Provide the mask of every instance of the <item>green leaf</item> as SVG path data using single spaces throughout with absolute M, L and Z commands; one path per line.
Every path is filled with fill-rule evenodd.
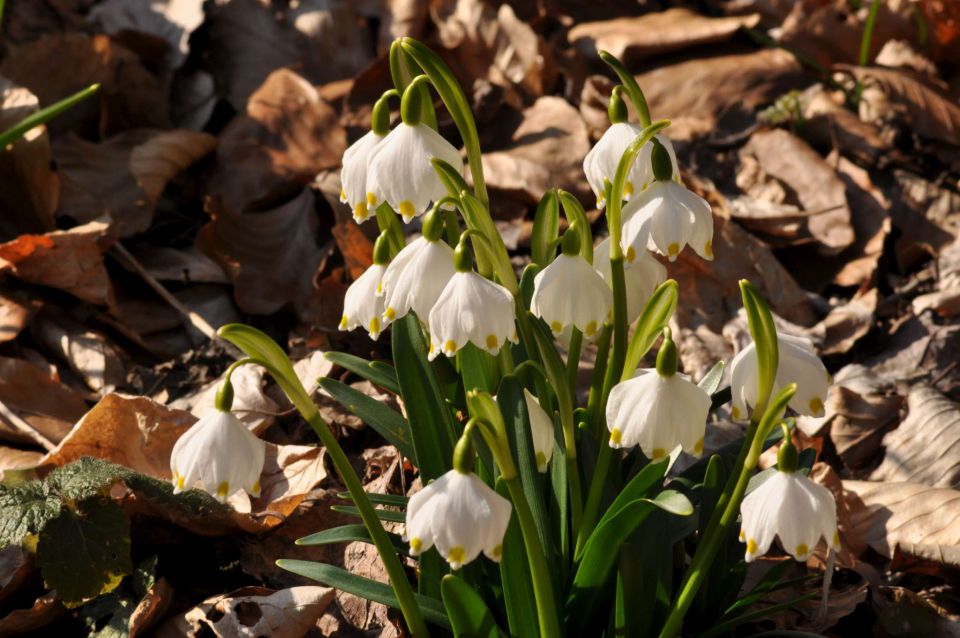
M 635 324 L 633 335 L 627 350 L 623 372 L 623 379 L 630 378 L 634 373 L 643 357 L 653 345 L 656 339 L 675 311 L 678 302 L 679 286 L 675 280 L 669 279 L 663 283 L 655 290 Z
M 384 403 L 334 379 L 321 377 L 318 382 L 320 387 L 328 393 L 351 413 L 357 416 L 378 433 L 392 445 L 396 447 L 403 456 L 410 459 L 416 464 L 417 458 L 409 423 L 400 413 L 384 404 Z
M 394 506 L 405 510 L 409 502 L 409 498 L 401 495 L 385 494 L 367 493 L 368 500 L 373 504 Z M 338 492 L 337 497 L 342 500 L 353 501 L 352 495 L 348 492 Z
M 479 594 L 468 584 L 462 579 L 452 574 L 447 574 L 441 582 L 441 592 L 444 603 L 455 637 L 474 638 L 497 638 L 503 634 L 486 604 Z
M 556 251 L 556 241 L 559 235 L 559 208 L 555 190 L 548 190 L 541 199 L 536 210 L 531 239 L 532 262 L 542 267 L 547 266 L 554 258 Z
M 295 545 L 314 546 L 350 542 L 358 542 L 373 543 L 369 533 L 365 526 L 361 524 L 351 524 L 329 529 L 306 536 L 296 540 Z M 408 552 L 408 546 L 399 535 L 387 532 L 391 541 L 399 553 L 404 554 Z
M 540 636 L 536 602 L 525 544 L 517 516 L 512 515 L 503 540 L 503 552 L 499 566 L 508 623 L 511 636 Z M 505 498 L 509 498 L 509 489 L 504 481 L 497 481 L 497 492 Z M 551 546 L 544 544 L 545 549 Z
M 650 126 L 650 118 L 649 109 L 644 95 L 635 78 L 623 65 L 617 58 L 605 51 L 597 51 L 600 57 L 617 75 L 626 90 L 632 101 L 639 120 L 642 127 Z
M 419 470 L 424 483 L 437 479 L 451 467 L 453 450 L 456 441 L 452 417 L 432 369 L 426 359 L 427 347 L 416 316 L 411 313 L 392 324 L 393 353 L 405 408 L 409 422 Z
M 314 406 L 313 402 L 307 394 L 295 372 L 291 361 L 277 343 L 263 332 L 250 326 L 242 324 L 229 324 L 222 326 L 216 333 L 239 348 L 255 361 L 268 370 L 290 399 L 297 406 L 305 405 Z
M 406 519 L 405 513 L 391 510 L 375 509 L 376 515 L 380 521 L 387 522 L 395 522 L 404 523 Z M 335 512 L 344 513 L 360 517 L 359 509 L 355 506 L 339 505 L 334 505 L 329 508 Z
M 123 510 L 110 499 L 103 497 L 96 497 L 85 501 L 76 509 L 65 507 L 58 516 L 48 522 L 40 533 L 37 548 L 37 561 L 46 584 L 57 591 L 59 596 L 67 606 L 77 605 L 88 599 L 110 592 L 119 585 L 123 577 L 133 571 L 130 553 L 130 532 L 129 523 Z
M 136 473 L 127 468 L 99 459 L 84 457 L 76 461 L 54 470 L 46 477 L 45 482 L 50 488 L 51 492 L 58 494 L 62 499 L 70 501 L 80 501 L 96 495 L 106 495 L 114 484 L 126 475 Z
M 10 487 L 0 484 L 0 549 L 13 544 L 18 544 L 29 534 L 36 534 L 52 519 L 58 516 L 62 507 L 62 501 L 57 494 L 52 494 L 45 483 L 37 480 Z
M 0 153 L 11 144 L 15 142 L 32 129 L 49 121 L 80 102 L 88 98 L 100 89 L 100 84 L 94 84 L 41 110 L 25 118 L 9 129 L 0 134 Z
M 351 573 L 341 568 L 322 563 L 289 559 L 279 559 L 276 564 L 281 568 L 362 598 L 387 605 L 399 609 L 399 604 L 390 586 Z M 436 599 L 418 594 L 413 595 L 426 621 L 447 629 L 453 629 L 443 604 Z
M 400 394 L 400 389 L 395 370 L 391 365 L 378 361 L 369 361 L 346 353 L 336 352 L 325 352 L 324 357 L 333 363 L 369 381 L 394 394 Z
M 721 360 L 716 363 L 704 376 L 697 385 L 709 395 L 716 393 L 722 379 L 725 368 L 725 362 Z
M 460 363 L 460 371 L 465 390 L 469 391 L 475 389 L 486 392 L 495 392 L 500 370 L 497 358 L 478 348 L 473 344 L 468 342 L 465 347 L 461 349 L 458 355 Z
M 580 243 L 580 255 L 591 264 L 593 263 L 593 240 L 590 222 L 579 200 L 570 193 L 564 190 L 558 190 L 558 197 L 563 209 L 566 219 L 572 224 L 576 223 L 576 229 L 579 235 Z
M 755 412 L 763 413 L 775 385 L 779 359 L 777 332 L 771 312 L 766 302 L 757 289 L 745 279 L 740 281 L 741 292 L 750 332 L 755 344 L 758 368 L 757 377 L 758 389 L 756 403 L 753 407 Z

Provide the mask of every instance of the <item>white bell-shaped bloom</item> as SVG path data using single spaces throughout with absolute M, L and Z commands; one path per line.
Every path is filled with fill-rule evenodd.
M 785 551 L 798 560 L 805 560 L 823 537 L 835 549 L 840 549 L 840 540 L 837 528 L 836 506 L 834 497 L 828 489 L 815 483 L 801 473 L 777 471 L 774 475 L 748 494 L 741 504 L 742 525 L 739 539 L 746 544 L 745 561 L 750 562 L 768 551 L 775 536 L 779 537 Z
M 362 326 L 367 330 L 371 339 L 376 340 L 381 332 L 382 315 L 384 311 L 382 280 L 386 267 L 380 264 L 373 264 L 349 287 L 345 294 L 344 301 L 344 309 L 339 327 L 341 331 L 354 329 Z
M 531 427 L 531 435 L 538 472 L 546 472 L 554 450 L 554 423 L 552 418 L 541 406 L 538 400 L 534 395 L 524 388 L 524 396 Z
M 384 328 L 394 320 L 405 315 L 412 310 L 416 312 L 421 321 L 427 321 L 431 311 L 447 284 L 454 275 L 453 250 L 443 241 L 431 241 L 424 237 L 420 237 L 402 249 L 386 268 L 382 282 L 384 298 L 384 310 L 381 328 Z
M 386 201 L 407 222 L 427 211 L 430 204 L 446 195 L 447 190 L 431 163 L 431 159 L 436 157 L 445 161 L 462 173 L 463 162 L 458 151 L 438 133 L 427 125 L 420 123 L 412 125 L 400 122 L 371 152 L 367 169 L 366 194 L 368 205 L 374 206 Z
M 712 260 L 713 217 L 710 206 L 705 200 L 673 180 L 655 180 L 639 195 L 624 206 L 622 244 L 624 252 L 632 250 L 639 253 L 646 229 L 649 231 L 648 248 L 667 256 L 670 261 L 675 261 L 680 252 L 688 243 L 702 258 Z
M 611 390 L 606 409 L 607 426 L 610 433 L 610 445 L 615 448 L 639 446 L 646 456 L 655 461 L 665 458 L 679 444 L 685 451 L 696 456 L 702 454 L 706 423 L 711 401 L 709 395 L 686 375 L 678 373 L 668 376 L 661 375 L 655 368 L 639 370 L 636 377 L 619 383 Z
M 824 405 L 831 378 L 825 367 L 816 354 L 812 343 L 807 338 L 778 334 L 778 367 L 772 395 L 777 393 L 783 386 L 794 382 L 798 387 L 788 406 L 801 415 L 819 417 L 824 414 Z M 736 420 L 747 419 L 748 407 L 756 404 L 758 390 L 758 365 L 755 344 L 751 343 L 733 358 L 731 365 L 732 417 Z
M 667 269 L 645 248 L 638 252 L 631 252 L 624 261 L 624 279 L 627 303 L 627 320 L 630 324 L 639 316 L 650 297 L 659 285 L 667 279 Z M 612 277 L 608 237 L 595 247 L 593 265 L 607 283 L 612 287 Z
M 535 277 L 530 311 L 547 322 L 554 335 L 560 335 L 568 325 L 572 325 L 582 331 L 585 336 L 592 337 L 600 328 L 608 317 L 613 302 L 611 289 L 598 272 L 578 254 L 574 255 L 561 254 Z
M 589 184 L 597 198 L 597 208 L 601 209 L 606 205 L 604 185 L 605 181 L 613 182 L 621 158 L 629 145 L 643 129 L 637 125 L 626 122 L 619 122 L 611 125 L 584 159 L 583 167 Z M 624 186 L 623 199 L 628 201 L 637 193 L 644 189 L 653 179 L 653 175 L 650 160 L 650 144 L 644 144 L 627 176 Z M 675 174 L 679 174 L 675 153 L 669 140 L 662 136 L 658 135 L 654 137 L 662 142 L 670 155 Z
M 518 342 L 514 321 L 515 303 L 512 294 L 505 288 L 472 271 L 456 272 L 444 288 L 429 314 L 430 347 L 428 357 L 431 361 L 441 352 L 450 358 L 469 342 L 493 355 L 498 354 L 502 345 L 507 341 Z
M 488 486 L 474 474 L 451 470 L 410 497 L 406 512 L 406 525 L 404 539 L 409 542 L 411 554 L 416 556 L 434 546 L 453 569 L 458 569 L 472 561 L 482 552 L 490 559 L 499 562 L 502 556 L 502 545 L 512 510 L 511 503 Z
M 371 130 L 347 149 L 344 153 L 342 162 L 341 181 L 342 188 L 340 200 L 351 207 L 354 219 L 357 223 L 361 223 L 368 219 L 372 211 L 371 206 L 375 204 L 377 200 L 369 201 L 367 192 L 367 169 L 372 151 L 385 138 Z
M 245 490 L 253 496 L 258 496 L 260 492 L 260 476 L 264 465 L 266 444 L 250 431 L 230 412 L 212 409 L 202 417 L 185 433 L 178 439 L 173 448 L 170 461 L 175 493 L 192 488 L 199 479 L 204 490 L 223 502 L 236 491 Z

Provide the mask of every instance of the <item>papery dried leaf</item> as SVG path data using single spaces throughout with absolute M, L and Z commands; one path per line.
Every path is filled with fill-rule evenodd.
M 245 425 L 257 434 L 261 433 L 274 422 L 274 414 L 279 411 L 277 404 L 263 392 L 263 384 L 265 370 L 259 366 L 245 365 L 235 370 L 231 376 L 234 395 L 232 410 Z M 189 395 L 180 398 L 169 404 L 171 408 L 186 410 L 198 418 L 214 408 L 216 394 L 222 383 L 224 377 L 220 377 Z
M 857 536 L 878 553 L 891 559 L 897 549 L 907 555 L 955 567 L 960 566 L 960 491 L 947 488 L 938 488 L 920 484 L 844 480 L 843 485 L 846 504 L 850 509 L 852 529 L 848 532 Z
M 64 231 L 54 231 L 41 235 L 23 235 L 12 241 L 0 245 L 0 275 L 8 273 L 25 282 L 60 289 L 86 301 L 96 304 L 109 304 L 112 293 L 111 284 L 103 262 L 103 253 L 113 241 L 108 234 L 109 224 L 101 219 Z
M 15 297 L 0 294 L 0 343 L 13 340 L 24 329 L 40 303 L 36 301 L 30 303 Z
M 26 360 L 4 357 L 0 357 L 0 402 L 19 416 L 46 438 L 54 443 L 59 443 L 70 430 L 75 422 L 87 411 L 87 405 L 82 395 L 62 383 L 47 370 Z M 16 434 L 4 426 L 2 438 L 9 439 Z M 32 439 L 14 438 L 25 443 L 35 443 Z
M 874 165 L 887 154 L 897 154 L 875 125 L 863 121 L 842 102 L 846 97 L 839 92 L 829 93 L 819 84 L 804 92 L 802 131 L 803 137 L 817 147 L 828 147 L 835 146 L 840 153 L 853 158 L 868 165 Z
M 174 590 L 171 584 L 161 576 L 149 589 L 130 614 L 129 625 L 129 638 L 134 638 L 147 632 L 163 617 L 174 598 Z
M 834 283 L 841 286 L 859 286 L 872 279 L 877 269 L 878 261 L 882 256 L 886 240 L 892 226 L 889 211 L 890 203 L 883 191 L 873 183 L 867 171 L 843 157 L 838 157 L 836 164 L 838 174 L 845 184 L 855 238 L 854 243 L 841 255 L 844 265 L 834 277 Z
M 36 599 L 32 607 L 25 609 L 15 609 L 0 619 L 0 635 L 12 636 L 42 631 L 67 614 L 67 610 L 57 596 L 55 592 L 51 592 Z
M 586 56 L 597 58 L 597 49 L 606 51 L 628 64 L 661 54 L 697 46 L 725 41 L 735 35 L 741 27 L 753 28 L 760 22 L 760 14 L 722 17 L 707 17 L 685 8 L 672 8 L 661 12 L 651 12 L 639 16 L 619 17 L 611 20 L 579 23 L 570 30 L 567 38 Z
M 131 253 L 150 275 L 160 281 L 169 281 L 183 283 L 207 283 L 224 284 L 230 281 L 222 267 L 194 246 L 182 250 L 165 246 L 155 246 L 145 243 L 130 248 Z
M 373 244 L 355 222 L 347 221 L 338 223 L 332 230 L 332 234 L 343 257 L 351 279 L 356 280 L 372 263 Z
M 138 0 L 105 0 L 92 8 L 86 18 L 98 25 L 102 31 L 114 36 L 127 32 L 135 32 L 150 35 L 166 42 L 169 47 L 169 68 L 178 68 L 183 62 L 188 52 L 188 39 L 191 32 L 203 22 L 203 0 L 164 0 L 160 2 L 143 3 Z
M 928 309 L 934 310 L 939 315 L 948 317 L 960 314 L 960 238 L 941 250 L 937 260 L 939 278 L 934 292 L 918 296 L 912 302 L 912 309 L 915 314 L 919 314 Z
M 125 367 L 117 347 L 102 334 L 88 329 L 81 324 L 66 317 L 58 317 L 45 313 L 40 315 L 31 327 L 31 334 L 50 351 L 61 357 L 72 370 L 79 375 L 91 390 L 101 394 L 110 392 L 117 386 L 123 383 L 126 376 Z
M 11 239 L 22 233 L 42 233 L 55 229 L 54 213 L 57 207 L 59 192 L 59 179 L 57 173 L 52 169 L 50 144 L 46 126 L 39 126 L 29 131 L 21 138 L 0 153 L 0 234 L 0 240 Z M 0 76 L 0 131 L 8 130 L 40 109 L 37 97 L 27 89 Z

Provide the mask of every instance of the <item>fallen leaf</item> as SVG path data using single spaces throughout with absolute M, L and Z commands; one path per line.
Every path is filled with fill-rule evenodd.
M 955 444 L 960 438 L 960 405 L 950 400 L 935 389 L 924 384 L 912 387 L 907 397 L 907 416 L 897 428 L 886 434 L 882 443 L 886 451 L 883 461 L 870 476 L 871 481 L 910 482 L 939 487 L 950 487 L 960 485 L 960 448 L 955 449 Z
M 0 635 L 11 636 L 42 631 L 67 614 L 67 610 L 57 597 L 56 592 L 50 592 L 36 599 L 32 606 L 27 609 L 15 609 L 0 619 Z
M 876 126 L 863 121 L 844 104 L 845 95 L 838 91 L 830 92 L 818 83 L 803 93 L 802 136 L 816 147 L 836 147 L 840 154 L 872 166 L 886 161 L 899 153 L 883 137 Z
M 921 295 L 912 300 L 912 309 L 915 314 L 920 314 L 926 310 L 932 310 L 941 316 L 950 317 L 960 314 L 960 238 L 940 251 L 937 260 L 938 279 L 936 283 L 936 291 Z
M 245 365 L 238 368 L 230 375 L 234 392 L 233 411 L 247 427 L 259 435 L 272 424 L 279 409 L 276 403 L 264 393 L 263 386 L 265 370 L 259 366 Z M 169 403 L 171 408 L 189 411 L 198 418 L 214 408 L 216 394 L 223 382 L 222 376 L 191 394 Z
M 173 588 L 165 578 L 160 577 L 153 584 L 138 603 L 131 613 L 128 625 L 129 629 L 129 638 L 134 638 L 147 632 L 161 620 L 173 601 L 174 592 Z
M 960 566 L 960 491 L 947 488 L 939 488 L 915 483 L 844 480 L 843 484 L 845 504 L 850 510 L 852 528 L 846 532 L 861 539 L 874 550 L 886 558 L 893 558 L 896 549 L 912 557 L 928 560 L 952 567 Z
M 103 262 L 103 253 L 113 241 L 109 234 L 109 224 L 101 219 L 64 231 L 54 231 L 40 235 L 22 235 L 16 239 L 0 245 L 0 275 L 8 273 L 25 282 L 60 289 L 86 301 L 96 304 L 109 304 L 112 293 L 110 281 Z
M 44 455 L 40 452 L 24 450 L 5 446 L 0 446 L 0 481 L 4 481 L 6 477 L 6 472 L 11 471 L 15 474 L 20 471 L 27 470 L 36 466 Z M 0 561 L 0 568 L 3 567 L 1 559 Z M 0 591 L 0 599 L 2 599 L 2 591 Z M 0 550 L 0 556 L 2 556 L 2 550 Z
M 31 334 L 50 351 L 62 359 L 86 384 L 90 389 L 102 395 L 110 392 L 116 387 L 124 382 L 126 375 L 125 367 L 119 351 L 103 334 L 87 329 L 84 325 L 65 316 L 59 316 L 45 312 L 38 316 L 31 326 Z
M 279 5 L 259 0 L 225 0 L 208 6 L 203 29 L 208 39 L 204 53 L 220 91 L 238 112 L 246 107 L 248 97 L 277 69 L 294 68 L 314 84 L 322 84 L 337 79 L 353 77 L 373 58 L 370 34 L 363 22 L 358 19 L 356 6 L 349 3 L 332 4 L 324 0 L 303 0 L 299 2 Z
M 112 218 L 117 236 L 127 237 L 144 232 L 149 228 L 159 198 L 169 180 L 214 149 L 216 145 L 216 139 L 209 134 L 179 129 L 168 131 L 128 131 L 96 145 L 71 135 L 54 146 L 61 171 L 62 187 L 58 216 L 68 216 L 81 224 L 106 214 Z
M 352 280 L 356 280 L 372 263 L 373 244 L 356 223 L 345 221 L 337 224 L 332 228 L 332 233 L 339 249 L 344 258 L 345 266 Z
M 753 28 L 760 22 L 760 15 L 755 13 L 743 15 L 722 17 L 707 17 L 685 8 L 673 8 L 660 12 L 652 12 L 637 16 L 620 17 L 609 20 L 576 24 L 569 32 L 567 39 L 586 56 L 597 59 L 597 49 L 608 52 L 628 65 L 662 54 L 702 45 L 718 43 L 730 39 L 743 27 Z
M 148 34 L 167 43 L 170 50 L 169 68 L 177 68 L 181 66 L 189 50 L 188 41 L 190 33 L 203 22 L 203 0 L 163 0 L 159 2 L 144 3 L 137 0 L 106 0 L 90 9 L 87 19 L 95 24 L 104 32 L 114 36 L 129 32 Z
M 812 330 L 824 333 L 819 349 L 822 355 L 841 354 L 845 353 L 852 349 L 859 339 L 863 337 L 873 328 L 875 321 L 875 313 L 878 301 L 878 291 L 874 288 L 863 294 L 856 295 L 847 302 L 832 309 Z
M 41 233 L 55 230 L 54 213 L 58 203 L 59 177 L 52 167 L 49 137 L 45 126 L 39 126 L 32 129 L 0 153 L 0 209 L 4 213 L 0 218 L 0 240 L 11 239 L 22 233 Z M 5 131 L 39 110 L 40 105 L 36 96 L 27 89 L 0 76 L 0 131 Z
M 953 241 L 960 233 L 960 194 L 951 189 L 917 174 L 905 170 L 895 169 L 893 173 L 896 187 L 890 197 L 890 215 L 893 226 L 903 233 L 905 237 L 915 242 L 926 243 L 938 250 Z
M 301 638 L 309 631 L 334 599 L 335 590 L 329 587 L 311 586 L 294 587 L 275 592 L 267 588 L 250 586 L 229 593 L 208 598 L 199 605 L 166 622 L 155 632 L 158 638 L 190 637 L 195 638 L 209 633 L 219 638 L 240 638 L 248 636 L 270 636 L 274 638 Z
M 19 296 L 8 296 L 0 293 L 0 343 L 14 340 L 26 326 L 40 304 L 36 299 L 32 302 L 20 299 Z
M 892 226 L 889 212 L 890 202 L 884 192 L 872 182 L 869 172 L 842 156 L 833 155 L 827 160 L 830 164 L 834 158 L 838 174 L 845 184 L 855 238 L 855 242 L 838 257 L 844 263 L 832 282 L 840 286 L 860 286 L 872 280 Z
M 847 204 L 844 185 L 819 154 L 798 138 L 783 129 L 756 132 L 740 153 L 753 155 L 766 175 L 783 183 L 797 200 L 792 202 L 801 206 L 806 218 L 806 229 L 812 237 L 818 241 L 824 254 L 836 254 L 853 243 L 854 239 L 850 210 Z
M 324 352 L 319 350 L 315 350 L 308 356 L 295 362 L 294 365 L 294 370 L 299 380 L 310 395 L 313 395 L 319 388 L 318 380 L 322 377 L 327 377 L 334 368 L 334 364 L 324 356 Z
M 185 284 L 194 283 L 207 283 L 224 284 L 230 281 L 220 265 L 193 246 L 182 249 L 178 249 L 165 246 L 156 246 L 145 243 L 130 247 L 131 253 L 150 275 L 160 281 L 176 282 Z
M 87 410 L 87 405 L 82 395 L 63 384 L 47 370 L 23 359 L 0 357 L 0 402 L 32 426 L 35 430 L 54 443 L 59 443 L 71 429 L 73 425 Z M 14 430 L 12 432 L 1 417 L 0 422 L 3 438 L 33 444 L 34 440 L 19 438 Z

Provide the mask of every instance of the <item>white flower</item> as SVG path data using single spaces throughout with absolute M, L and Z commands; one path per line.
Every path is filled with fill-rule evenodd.
M 571 255 L 561 254 L 535 277 L 530 311 L 547 322 L 554 335 L 560 334 L 569 325 L 573 325 L 582 331 L 585 336 L 592 337 L 599 329 L 607 318 L 612 306 L 612 291 L 600 275 L 579 254 Z
M 266 444 L 250 431 L 230 412 L 212 410 L 199 419 L 190 429 L 179 438 L 173 448 L 170 461 L 175 493 L 191 488 L 199 480 L 205 490 L 223 502 L 236 491 L 245 490 L 253 496 L 258 496 L 260 492 L 260 476 L 264 464 Z
M 402 249 L 387 267 L 382 280 L 384 298 L 383 329 L 397 318 L 405 315 L 412 310 L 420 317 L 421 321 L 427 320 L 434 305 L 455 272 L 453 261 L 453 251 L 444 241 L 431 241 L 424 237 L 420 237 Z
M 377 200 L 369 201 L 367 193 L 367 169 L 371 153 L 385 136 L 377 135 L 374 131 L 370 131 L 347 149 L 344 153 L 342 162 L 341 181 L 342 188 L 340 200 L 351 207 L 354 219 L 357 223 L 361 223 L 369 217 L 371 211 L 370 207 L 375 204 Z
M 831 379 L 825 367 L 816 354 L 812 344 L 808 339 L 778 333 L 778 368 L 772 394 L 776 394 L 784 385 L 797 383 L 797 390 L 789 405 L 798 414 L 816 417 L 824 415 L 824 404 Z M 732 416 L 737 420 L 747 418 L 747 406 L 755 406 L 758 389 L 758 366 L 755 344 L 751 343 L 734 357 L 731 364 Z
M 406 509 L 406 526 L 404 538 L 410 545 L 411 554 L 416 556 L 435 545 L 438 551 L 449 563 L 452 569 L 458 569 L 476 558 L 481 551 L 490 559 L 499 562 L 502 555 L 502 545 L 512 510 L 512 504 L 484 483 L 474 474 L 451 470 L 412 496 Z
M 640 369 L 636 377 L 619 383 L 611 390 L 606 409 L 607 426 L 610 432 L 610 446 L 616 448 L 638 445 L 648 458 L 657 461 L 667 456 L 679 444 L 683 450 L 696 456 L 702 454 L 706 422 L 711 402 L 707 393 L 691 381 L 687 375 L 676 373 L 670 376 L 661 375 L 656 369 Z
M 552 418 L 541 406 L 538 400 L 534 395 L 524 388 L 524 396 L 531 426 L 531 434 L 538 471 L 542 473 L 546 472 L 554 449 L 554 424 Z
M 508 340 L 518 342 L 514 321 L 515 303 L 512 294 L 505 288 L 471 271 L 455 273 L 444 288 L 429 314 L 430 348 L 428 358 L 432 361 L 441 351 L 450 358 L 469 342 L 493 355 L 498 354 L 502 345 Z
M 589 184 L 597 198 L 597 208 L 602 209 L 605 205 L 605 196 L 604 181 L 613 182 L 621 158 L 629 145 L 643 129 L 637 125 L 626 122 L 619 122 L 611 125 L 584 159 L 583 167 Z M 650 161 L 651 145 L 649 142 L 642 147 L 633 166 L 628 173 L 624 186 L 623 199 L 630 200 L 633 195 L 646 187 L 653 178 L 653 174 Z M 671 144 L 667 138 L 658 135 L 654 137 L 662 142 L 669 153 L 675 174 L 679 173 L 676 157 Z
M 359 326 L 366 328 L 371 338 L 375 340 L 379 337 L 381 330 L 381 317 L 384 311 L 382 280 L 386 267 L 380 264 L 373 264 L 349 287 L 345 294 L 343 314 L 339 326 L 340 330 L 352 330 Z
M 815 483 L 801 473 L 777 471 L 774 475 L 748 494 L 741 504 L 742 525 L 739 539 L 746 544 L 745 561 L 750 562 L 767 552 L 775 536 L 779 536 L 785 551 L 798 560 L 805 560 L 822 537 L 836 549 L 840 548 L 834 497 L 828 489 Z
M 703 258 L 712 260 L 713 216 L 709 205 L 706 201 L 673 180 L 656 180 L 623 208 L 623 219 L 622 248 L 628 254 L 631 250 L 638 252 L 643 248 L 649 248 L 667 256 L 671 262 L 675 260 L 682 249 L 688 244 Z M 644 245 L 648 233 L 649 238 Z
M 644 248 L 638 253 L 631 251 L 624 263 L 624 276 L 627 304 L 627 320 L 630 324 L 640 315 L 650 297 L 659 285 L 663 283 L 667 277 L 666 268 Z M 612 287 L 612 277 L 608 237 L 595 247 L 593 265 L 607 283 Z
M 463 162 L 458 151 L 437 132 L 425 124 L 409 125 L 401 122 L 371 152 L 367 169 L 366 196 L 369 205 L 378 205 L 385 200 L 407 222 L 426 212 L 430 204 L 446 195 L 447 191 L 431 163 L 431 159 L 435 157 L 445 161 L 462 173 Z

